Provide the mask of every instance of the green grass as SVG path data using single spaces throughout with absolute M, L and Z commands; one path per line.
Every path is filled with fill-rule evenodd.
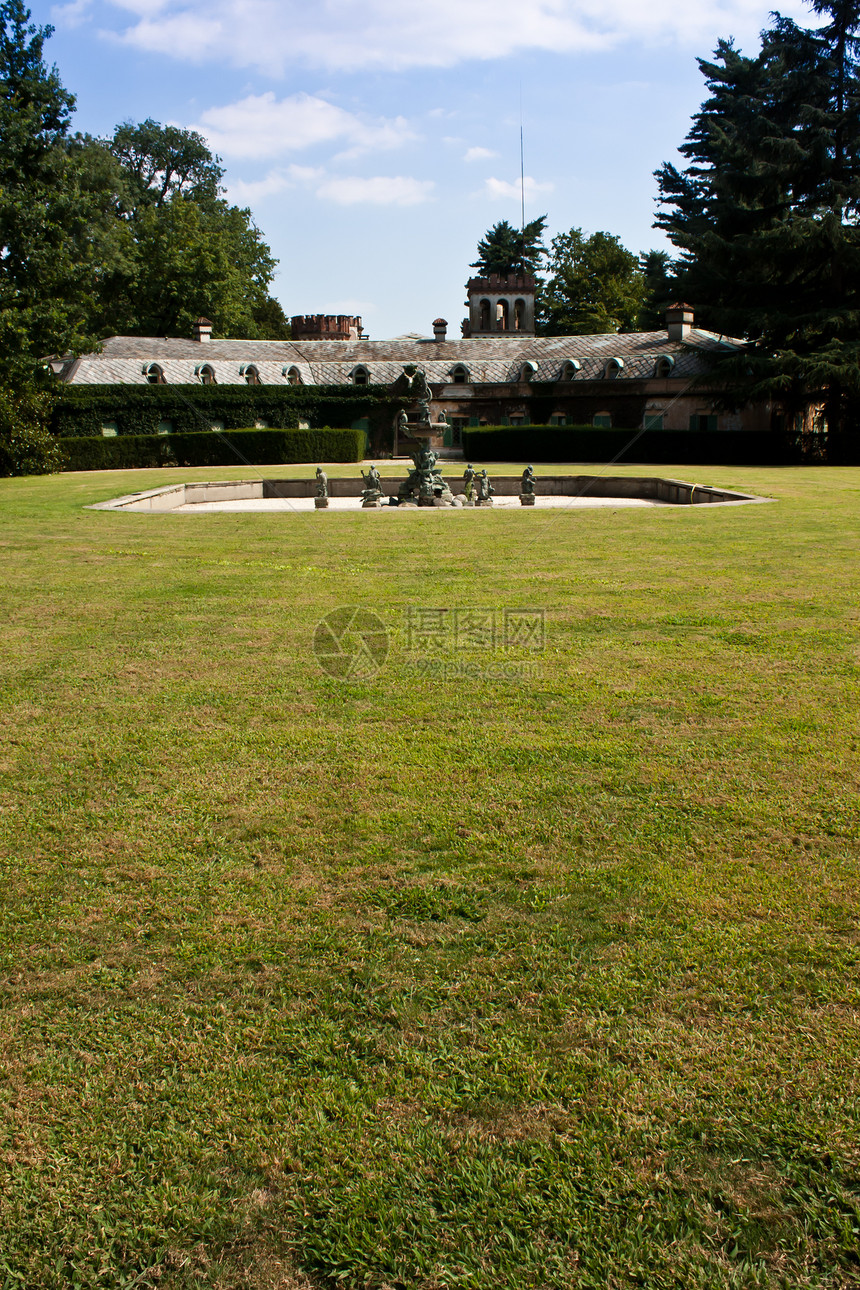
M 241 478 L 248 470 L 107 473 L 0 482 L 5 614 L 0 743 L 2 1078 L 0 1085 L 0 1288 L 147 1287 L 542 1290 L 548 1287 L 844 1287 L 860 1285 L 858 683 L 860 676 L 860 470 L 676 469 L 659 472 L 773 496 L 777 504 L 744 507 L 489 513 L 158 516 L 85 511 L 85 503 L 188 477 Z M 403 627 L 406 608 L 428 606 L 547 609 L 546 651 L 468 654 L 478 674 L 445 683 L 423 671 Z M 376 680 L 345 686 L 321 672 L 310 645 L 317 620 L 344 603 L 374 608 L 392 629 L 392 653 Z

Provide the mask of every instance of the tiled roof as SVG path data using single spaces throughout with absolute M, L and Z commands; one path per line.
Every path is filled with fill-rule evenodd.
M 619 380 L 653 377 L 656 360 L 663 355 L 674 357 L 673 378 L 690 378 L 702 368 L 695 351 L 710 351 L 738 344 L 704 331 L 693 330 L 684 344 L 669 340 L 666 332 L 557 337 L 506 336 L 439 341 L 409 335 L 386 341 L 303 341 L 213 340 L 206 342 L 173 338 L 110 337 L 103 342 L 102 351 L 54 365 L 65 381 L 75 384 L 146 384 L 145 366 L 157 362 L 168 384 L 197 383 L 196 367 L 210 365 L 219 384 L 244 385 L 240 368 L 253 363 L 263 385 L 287 385 L 289 368 L 296 366 L 305 385 L 347 384 L 357 364 L 367 368 L 370 385 L 391 384 L 409 362 L 422 367 L 430 383 L 450 383 L 452 369 L 461 363 L 468 369 L 470 383 L 508 383 L 516 380 L 524 362 L 532 363 L 537 381 L 559 380 L 566 361 L 576 359 L 581 365 L 574 381 L 600 379 L 610 358 L 623 359 Z

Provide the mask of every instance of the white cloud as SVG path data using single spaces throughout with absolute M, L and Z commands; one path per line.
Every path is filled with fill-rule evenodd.
M 323 167 L 293 165 L 272 169 L 262 179 L 249 181 L 237 180 L 228 187 L 228 198 L 239 205 L 253 205 L 286 190 L 299 188 L 312 189 L 321 200 L 342 205 L 370 204 L 377 205 L 413 206 L 429 201 L 435 186 L 433 182 L 402 176 L 379 176 L 375 177 L 353 176 L 330 176 Z
M 74 28 L 79 26 L 90 18 L 92 6 L 92 0 L 70 0 L 70 3 L 51 6 L 51 21 L 60 28 Z
M 350 144 L 346 155 L 354 156 L 362 152 L 395 148 L 414 137 L 404 118 L 368 120 L 341 108 L 320 97 L 302 93 L 279 99 L 272 91 L 259 95 L 252 95 L 234 103 L 207 109 L 195 126 L 207 139 L 212 149 L 220 155 L 250 159 L 267 157 L 333 142 Z
M 414 206 L 428 201 L 435 186 L 433 182 L 400 176 L 392 177 L 366 177 L 354 176 L 328 179 L 317 190 L 318 197 L 343 205 L 362 204 L 408 206 Z
M 230 201 L 241 206 L 251 206 L 285 190 L 317 183 L 325 176 L 324 168 L 293 165 L 286 168 L 271 169 L 262 179 L 254 181 L 236 180 L 228 185 L 227 193 Z
M 773 0 L 652 0 L 646 5 L 639 0 L 467 0 L 331 0 L 170 0 L 111 0 L 136 17 L 119 37 L 140 48 L 199 63 L 217 59 L 279 75 L 299 63 L 335 70 L 375 69 L 401 71 L 412 67 L 448 67 L 467 59 L 496 59 L 535 49 L 566 53 L 608 48 L 627 42 L 686 45 L 706 50 L 717 35 L 734 34 L 740 41 L 750 41 L 767 21 Z M 780 11 L 809 21 L 809 9 L 803 0 L 782 0 Z
M 469 148 L 464 155 L 463 160 L 469 162 L 494 158 L 499 156 L 498 152 L 479 146 L 474 146 Z
M 496 200 L 514 199 L 520 201 L 522 192 L 520 179 L 510 182 L 491 177 L 485 181 L 484 194 Z M 523 184 L 526 202 L 542 194 L 547 194 L 553 192 L 555 185 L 551 182 L 539 182 L 529 176 L 525 176 Z

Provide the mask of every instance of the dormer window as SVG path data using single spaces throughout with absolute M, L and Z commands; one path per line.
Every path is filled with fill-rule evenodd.
M 610 380 L 615 379 L 620 375 L 624 368 L 624 360 L 621 358 L 611 358 L 607 363 L 604 372 L 604 378 Z
M 575 360 L 568 360 L 564 365 L 561 372 L 561 380 L 568 381 L 574 380 L 581 369 L 581 362 Z
M 452 383 L 457 384 L 466 384 L 470 382 L 470 373 L 467 367 L 462 364 L 458 364 L 451 370 L 450 374 Z
M 151 384 L 162 385 L 166 383 L 163 370 L 157 363 L 150 363 L 144 365 L 142 370 L 147 382 Z
M 518 378 L 520 382 L 530 382 L 534 380 L 537 374 L 537 370 L 534 364 L 526 360 L 521 367 Z
M 350 375 L 354 385 L 359 386 L 367 386 L 369 383 L 369 373 L 367 368 L 361 365 L 355 367 Z
M 289 385 L 297 386 L 303 384 L 302 376 L 299 370 L 296 366 L 282 368 L 282 374 Z
M 195 368 L 195 375 L 202 385 L 211 385 L 216 383 L 216 379 L 214 370 L 212 366 L 208 364 L 203 364 Z
M 249 385 L 260 385 L 261 383 L 258 369 L 252 364 L 240 366 L 240 375 L 244 377 L 245 383 Z
M 675 363 L 674 357 L 667 355 L 662 355 L 656 361 L 654 374 L 657 379 L 665 379 L 671 376 Z

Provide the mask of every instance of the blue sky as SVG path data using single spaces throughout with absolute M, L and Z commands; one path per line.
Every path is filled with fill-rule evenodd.
M 550 232 L 607 230 L 636 252 L 665 244 L 653 229 L 656 166 L 674 156 L 705 93 L 695 57 L 709 55 L 719 37 L 732 36 L 751 53 L 772 6 L 755 0 L 400 0 L 71 0 L 57 5 L 31 3 L 33 21 L 56 26 L 45 52 L 78 102 L 74 128 L 105 136 L 119 121 L 152 118 L 199 129 L 223 160 L 230 199 L 249 206 L 280 264 L 273 290 L 287 313 L 360 313 L 372 339 L 412 331 L 428 332 L 440 313 L 458 335 L 467 278 L 479 238 L 499 218 L 519 223 L 520 113 L 525 130 L 526 219 L 547 212 Z M 810 10 L 801 0 L 786 0 L 780 11 L 811 25 Z

